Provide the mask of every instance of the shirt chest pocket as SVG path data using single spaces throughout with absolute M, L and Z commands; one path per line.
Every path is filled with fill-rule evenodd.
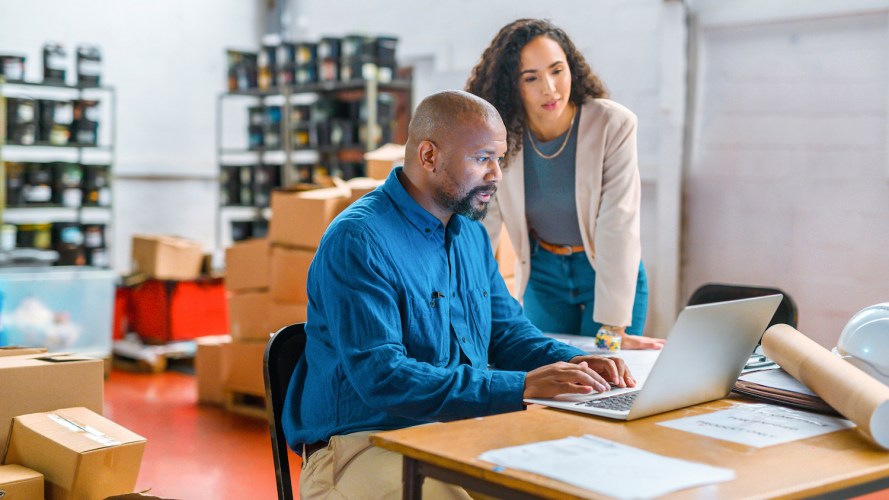
M 408 356 L 417 360 L 439 366 L 446 364 L 449 351 L 449 325 L 447 313 L 446 302 L 438 299 L 411 297 L 409 302 L 410 306 L 407 331 L 404 340 Z
M 469 295 L 469 314 L 471 318 L 471 322 L 476 334 L 481 341 L 483 345 L 487 346 L 490 340 L 491 324 L 491 303 L 489 291 L 485 288 L 478 288 L 471 291 Z

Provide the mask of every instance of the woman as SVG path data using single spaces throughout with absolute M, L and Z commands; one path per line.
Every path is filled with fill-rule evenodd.
M 636 117 L 631 111 L 607 98 L 607 90 L 563 30 L 544 20 L 520 19 L 502 28 L 482 55 L 467 84 L 466 90 L 491 102 L 499 111 L 508 130 L 508 151 L 503 163 L 503 178 L 496 198 L 491 202 L 485 224 L 495 246 L 504 224 L 517 255 L 515 286 L 529 319 L 543 331 L 595 336 L 601 327 L 606 334 L 620 336 L 623 349 L 661 349 L 664 340 L 642 337 L 647 307 L 648 286 L 641 256 L 639 229 L 640 187 L 636 147 Z

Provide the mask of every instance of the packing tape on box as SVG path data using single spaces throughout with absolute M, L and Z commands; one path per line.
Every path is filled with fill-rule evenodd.
M 889 450 L 889 387 L 850 364 L 788 325 L 778 324 L 767 329 L 762 338 L 763 352 L 793 377 L 808 387 L 845 417 L 855 423 L 861 431 L 882 448 Z

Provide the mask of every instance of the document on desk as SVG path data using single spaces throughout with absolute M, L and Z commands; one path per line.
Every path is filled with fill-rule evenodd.
M 655 497 L 686 488 L 732 480 L 736 477 L 733 470 L 667 457 L 590 435 L 584 435 L 493 450 L 484 453 L 478 458 L 498 465 L 534 473 L 613 497 L 625 499 Z
M 658 425 L 719 439 L 756 447 L 765 447 L 855 427 L 855 424 L 845 419 L 767 404 L 748 404 L 710 413 L 661 422 Z

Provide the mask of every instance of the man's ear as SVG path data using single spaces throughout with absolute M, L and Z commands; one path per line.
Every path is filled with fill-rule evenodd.
M 440 150 L 434 142 L 427 140 L 422 140 L 417 149 L 421 167 L 428 172 L 433 172 L 439 160 Z

